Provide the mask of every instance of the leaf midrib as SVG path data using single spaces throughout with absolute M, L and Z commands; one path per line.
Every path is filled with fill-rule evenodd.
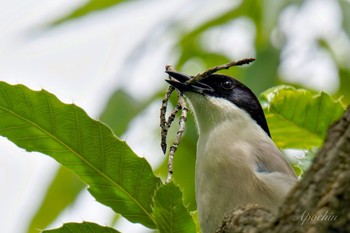
M 22 116 L 11 110 L 4 107 L 0 106 L 0 109 L 11 114 L 16 117 L 31 125 L 50 137 L 51 138 L 55 141 L 57 142 L 70 151 L 80 159 L 87 165 L 92 168 L 95 172 L 99 174 L 103 177 L 108 181 L 114 185 L 127 195 L 133 202 L 137 204 L 144 213 L 151 219 L 153 223 L 155 223 L 155 219 L 153 217 L 138 201 L 121 186 L 117 183 L 112 180 L 109 176 L 107 176 L 94 166 L 81 155 L 76 151 L 61 140 L 57 137 L 38 125 L 34 122 Z M 6 99 L 7 101 L 7 97 L 5 97 Z M 101 122 L 98 123 L 102 124 Z

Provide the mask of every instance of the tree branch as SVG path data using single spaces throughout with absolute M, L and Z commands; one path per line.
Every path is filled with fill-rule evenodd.
M 199 81 L 207 77 L 212 74 L 217 72 L 221 70 L 228 69 L 233 66 L 240 66 L 246 64 L 248 64 L 256 60 L 254 59 L 256 58 L 247 58 L 236 61 L 232 61 L 222 65 L 217 66 L 210 68 L 202 73 L 200 73 L 195 76 L 186 82 L 188 84 L 194 83 Z

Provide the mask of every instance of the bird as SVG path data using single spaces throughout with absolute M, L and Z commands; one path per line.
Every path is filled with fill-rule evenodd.
M 195 193 L 200 227 L 203 233 L 214 233 L 226 214 L 237 207 L 244 206 L 248 204 L 257 204 L 269 210 L 273 213 L 277 213 L 278 209 L 288 192 L 297 181 L 297 177 L 291 165 L 274 143 L 271 136 L 263 110 L 256 95 L 246 86 L 234 78 L 226 75 L 214 73 L 197 82 L 187 83 L 191 76 L 175 71 L 166 71 L 171 78 L 166 80 L 169 84 L 178 90 L 185 96 L 188 101 L 196 123 L 198 134 L 196 153 L 195 176 Z

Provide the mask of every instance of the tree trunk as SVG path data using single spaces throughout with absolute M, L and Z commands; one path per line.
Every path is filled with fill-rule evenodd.
M 254 205 L 239 208 L 226 215 L 222 224 L 216 232 L 221 233 L 255 232 L 302 233 L 310 232 L 315 233 L 344 232 L 350 232 L 350 106 L 342 118 L 332 126 L 330 128 L 322 149 L 316 155 L 312 165 L 306 173 L 304 177 L 290 192 L 276 217 L 272 215 L 269 211 Z

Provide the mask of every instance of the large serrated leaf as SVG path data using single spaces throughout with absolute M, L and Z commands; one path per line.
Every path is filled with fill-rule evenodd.
M 335 101 L 327 94 L 323 92 L 317 93 L 316 94 L 303 89 L 296 89 L 290 86 L 279 86 L 270 89 L 261 94 L 260 99 L 262 103 L 267 121 L 274 141 L 279 148 L 292 148 L 309 149 L 313 147 L 319 147 L 322 143 L 328 128 L 332 123 L 341 117 L 344 111 L 344 107 L 339 100 Z
M 183 206 L 182 194 L 179 188 L 173 183 L 169 183 L 162 186 L 157 190 L 155 197 L 154 204 L 154 214 L 158 228 L 161 233 L 196 233 L 196 227 L 194 222 L 188 211 L 184 205 Z
M 84 222 L 82 223 L 67 223 L 62 226 L 62 227 L 56 229 L 41 231 L 44 233 L 119 233 L 119 231 L 109 227 L 104 227 L 94 223 L 88 222 Z
M 161 180 L 154 175 L 150 166 L 144 158 L 139 158 L 128 146 L 125 142 L 119 140 L 106 125 L 92 119 L 80 108 L 72 104 L 65 104 L 61 102 L 53 95 L 45 91 L 33 91 L 22 85 L 10 85 L 4 82 L 0 82 L 0 135 L 6 137 L 17 145 L 29 151 L 35 151 L 47 154 L 77 174 L 89 187 L 90 193 L 100 202 L 110 207 L 115 211 L 131 221 L 141 223 L 148 227 L 155 227 L 151 206 L 153 196 Z

